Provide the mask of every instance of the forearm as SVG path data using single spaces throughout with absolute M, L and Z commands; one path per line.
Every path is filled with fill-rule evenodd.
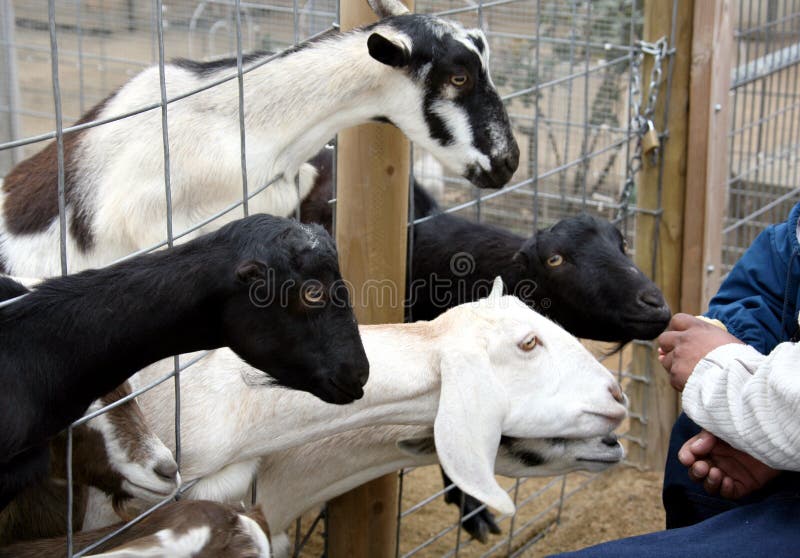
M 684 409 L 689 417 L 708 430 L 737 448 L 775 468 L 800 471 L 800 371 L 797 364 L 800 360 L 800 344 L 785 343 L 780 345 L 767 357 L 752 348 L 744 345 L 725 345 L 709 353 L 696 367 L 687 381 L 683 395 Z

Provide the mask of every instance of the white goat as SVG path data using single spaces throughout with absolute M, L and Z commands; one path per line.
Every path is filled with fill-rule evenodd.
M 438 462 L 432 433 L 429 427 L 407 426 L 375 426 L 342 433 L 294 448 L 272 453 L 262 458 L 258 472 L 257 495 L 271 529 L 274 556 L 286 555 L 288 541 L 282 533 L 303 513 L 370 480 L 405 467 L 430 465 Z M 524 439 L 504 437 L 501 441 L 495 464 L 495 472 L 510 477 L 548 476 L 562 474 L 577 470 L 601 471 L 620 461 L 625 454 L 614 436 L 565 439 Z
M 505 109 L 488 73 L 488 41 L 479 29 L 464 29 L 460 24 L 430 15 L 412 14 L 397 0 L 370 0 L 376 12 L 386 17 L 378 23 L 341 34 L 332 34 L 273 57 L 257 53 L 245 57 L 244 92 L 248 182 L 253 190 L 279 175 L 283 178 L 250 201 L 250 211 L 288 216 L 299 202 L 293 180 L 304 161 L 312 157 L 338 130 L 372 120 L 390 121 L 449 168 L 482 187 L 501 187 L 517 169 L 519 153 Z M 161 115 L 159 110 L 150 111 L 64 136 L 65 181 L 68 224 L 67 253 L 71 271 L 96 267 L 163 240 L 166 229 L 166 205 Z M 173 228 L 179 234 L 242 197 L 237 80 L 231 80 L 168 105 L 168 118 Z M 15 275 L 50 276 L 60 272 L 56 148 L 53 142 L 42 151 L 17 165 L 5 178 L 2 188 L 0 230 L 0 268 Z M 83 122 L 111 117 L 160 101 L 159 68 L 154 66 L 141 72 L 83 117 Z M 179 59 L 165 66 L 167 96 L 173 98 L 203 87 L 236 70 L 235 58 L 202 63 Z M 217 227 L 240 214 L 234 211 L 198 232 Z
M 618 425 L 625 415 L 624 398 L 614 378 L 575 338 L 513 297 L 503 295 L 499 278 L 488 298 L 454 308 L 431 322 L 360 327 L 362 339 L 370 361 L 371 376 L 362 399 L 345 407 L 329 406 L 303 393 L 268 388 L 249 367 L 227 350 L 217 350 L 200 361 L 182 380 L 182 475 L 184 479 L 204 478 L 189 491 L 190 497 L 234 502 L 244 497 L 260 457 L 346 431 L 368 426 L 395 424 L 433 426 L 439 460 L 458 487 L 503 512 L 513 512 L 513 503 L 494 478 L 494 466 L 501 435 L 525 438 L 583 438 L 603 436 Z M 174 444 L 172 386 L 164 385 L 140 397 L 140 405 L 166 444 Z M 157 365 L 140 374 L 137 381 L 146 381 L 162 372 Z M 208 409 L 216 410 L 212 419 Z

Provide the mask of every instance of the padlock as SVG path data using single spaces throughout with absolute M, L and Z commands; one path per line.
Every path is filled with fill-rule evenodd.
M 648 157 L 651 165 L 655 165 L 658 158 L 658 152 L 660 145 L 658 134 L 652 121 L 653 120 L 647 120 L 641 142 L 643 155 Z

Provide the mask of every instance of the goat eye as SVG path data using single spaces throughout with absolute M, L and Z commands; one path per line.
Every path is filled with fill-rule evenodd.
M 308 286 L 303 289 L 302 293 L 302 297 L 305 302 L 310 305 L 317 305 L 324 297 L 324 293 L 322 288 L 318 286 Z
M 530 351 L 538 344 L 538 340 L 535 334 L 531 334 L 518 344 L 519 348 L 526 352 Z
M 547 259 L 547 264 L 552 267 L 557 267 L 561 265 L 564 261 L 563 257 L 559 254 L 555 254 L 551 256 Z
M 468 79 L 467 75 L 462 74 L 451 75 L 450 80 L 451 84 L 457 87 L 462 87 L 467 83 Z

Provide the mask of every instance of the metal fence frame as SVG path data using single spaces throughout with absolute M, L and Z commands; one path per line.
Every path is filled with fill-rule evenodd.
M 237 71 L 199 90 L 168 98 L 164 78 L 164 14 L 162 0 L 153 0 L 154 48 L 150 55 L 157 60 L 160 70 L 161 101 L 120 115 L 80 125 L 65 126 L 59 80 L 58 29 L 55 12 L 55 0 L 48 0 L 48 25 L 55 120 L 55 131 L 20 138 L 18 131 L 10 131 L 11 141 L 0 142 L 0 153 L 54 138 L 57 142 L 59 159 L 59 212 L 62 271 L 66 274 L 70 266 L 66 256 L 66 223 L 64 189 L 63 135 L 151 110 L 161 110 L 164 143 L 165 183 L 168 217 L 164 241 L 129 255 L 125 259 L 168 246 L 225 214 L 241 209 L 245 216 L 248 211 L 247 202 L 272 184 L 278 177 L 260 185 L 248 185 L 245 163 L 245 137 L 243 119 L 243 75 L 254 68 L 242 69 L 243 9 L 265 7 L 256 3 L 237 0 L 215 0 L 234 9 Z M 630 68 L 636 52 L 633 19 L 638 10 L 632 9 L 628 45 L 597 43 L 587 31 L 582 38 L 573 31 L 569 39 L 543 36 L 541 13 L 545 0 L 479 0 L 475 5 L 441 10 L 440 15 L 460 16 L 473 13 L 490 38 L 508 38 L 503 31 L 494 32 L 491 25 L 486 23 L 495 8 L 511 4 L 535 5 L 538 15 L 536 33 L 524 38 L 536 43 L 534 66 L 540 67 L 540 45 L 557 45 L 571 48 L 567 74 L 509 92 L 503 98 L 509 102 L 525 96 L 537 96 L 546 90 L 566 86 L 571 95 L 574 88 L 583 87 L 583 123 L 575 124 L 569 107 L 566 121 L 544 118 L 536 110 L 515 116 L 515 123 L 526 122 L 535 156 L 531 162 L 531 175 L 499 191 L 483 195 L 476 189 L 469 193 L 473 198 L 445 208 L 446 212 L 472 212 L 477 221 L 485 220 L 491 200 L 517 193 L 529 201 L 534 231 L 541 225 L 540 211 L 545 200 L 583 211 L 614 210 L 626 236 L 631 239 L 631 223 L 639 210 L 627 200 L 593 198 L 588 189 L 588 167 L 593 161 L 614 152 L 623 153 L 627 162 L 631 156 L 630 146 L 637 136 L 628 117 L 624 125 L 612 130 L 619 137 L 607 145 L 592 150 L 590 137 L 597 127 L 589 123 L 590 77 L 617 66 Z M 172 228 L 167 109 L 168 104 L 235 78 L 238 82 L 243 198 L 183 232 Z M 503 550 L 510 555 L 521 554 L 556 524 L 565 501 L 571 494 L 591 481 L 591 476 L 579 475 L 579 486 L 568 492 L 566 477 L 552 479 L 545 487 L 518 502 L 519 507 L 552 491 L 559 493 L 544 511 L 521 525 L 515 525 L 516 516 L 503 518 L 509 520 L 508 536 L 498 541 L 484 555 Z M 558 126 L 582 128 L 579 156 L 569 158 L 571 134 L 567 133 L 564 142 L 565 159 L 558 165 L 540 170 L 538 148 L 546 143 L 539 138 L 544 126 Z M 174 369 L 156 382 L 139 389 L 127 397 L 74 423 L 75 427 L 172 378 L 176 386 L 176 459 L 180 464 L 180 374 L 206 355 L 202 354 L 189 360 L 174 359 Z M 466 518 L 459 516 L 431 540 L 422 542 L 410 551 L 397 555 L 411 556 L 428 547 L 434 540 L 455 530 L 458 534 L 454 549 L 446 555 L 456 554 L 473 543 L 463 540 L 457 525 Z M 580 181 L 579 193 L 549 192 L 540 188 L 544 180 L 566 175 L 573 171 Z M 299 43 L 298 22 L 302 14 L 329 15 L 313 8 L 305 13 L 294 0 L 290 8 L 275 5 L 268 8 L 292 12 L 294 23 L 294 44 Z M 555 519 L 537 534 L 513 548 L 534 523 L 555 509 Z M 627 371 L 620 352 L 617 372 L 622 380 L 646 383 L 648 377 Z M 585 17 L 592 21 L 592 4 L 573 1 L 569 6 L 571 16 L 577 21 L 585 8 Z M 398 513 L 399 522 L 444 493 L 442 490 Z M 68 538 L 68 551 L 71 556 L 84 556 L 102 541 L 72 554 L 71 529 Z M 592 55 L 593 49 L 615 54 L 610 60 L 596 62 Z M 80 67 L 94 55 L 82 52 L 80 40 L 77 55 Z M 171 500 L 166 499 L 127 524 L 133 524 Z M 71 485 L 71 428 L 68 437 L 68 479 Z M 465 182 L 445 176 L 445 182 L 463 188 Z M 515 501 L 524 482 L 517 480 L 512 488 Z M 646 421 L 646 408 L 633 415 L 633 420 Z M 0 43 L 8 52 L 14 46 L 13 41 Z M 81 80 L 80 107 L 84 107 L 84 88 Z M 584 46 L 584 56 L 580 59 L 574 52 Z M 1 0 L 0 6 L 11 6 L 10 0 Z M 181 487 L 181 493 L 192 487 L 190 483 Z M 428 218 L 414 219 L 409 224 L 422 222 Z

